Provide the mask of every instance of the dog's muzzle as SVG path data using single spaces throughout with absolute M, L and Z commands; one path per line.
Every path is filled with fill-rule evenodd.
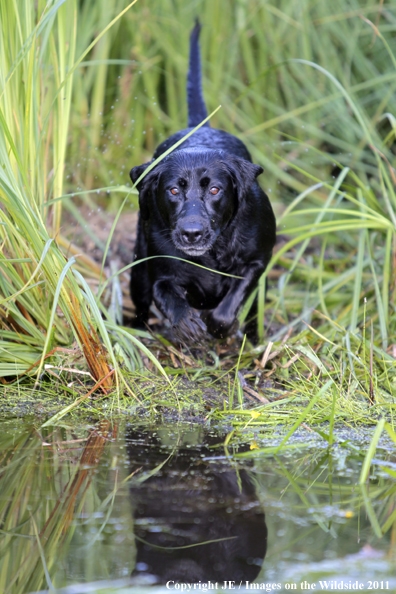
M 204 228 L 202 224 L 198 222 L 194 221 L 186 221 L 180 230 L 181 239 L 186 246 L 194 245 L 200 242 L 203 236 L 204 232 Z
M 177 225 L 172 234 L 174 245 L 179 249 L 189 255 L 202 255 L 210 248 L 213 243 L 211 229 L 206 227 L 201 217 L 191 216 L 179 220 Z

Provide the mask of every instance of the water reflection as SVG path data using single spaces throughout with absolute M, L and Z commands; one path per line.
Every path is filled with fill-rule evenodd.
M 41 432 L 39 427 L 30 421 L 25 424 L 16 421 L 0 428 L 0 458 L 1 462 L 0 485 L 0 592 L 7 594 L 17 594 L 39 590 L 44 584 L 52 588 L 52 577 L 57 571 L 57 564 L 62 550 L 72 538 L 75 528 L 73 521 L 91 488 L 93 479 L 109 439 L 113 438 L 115 429 L 109 421 L 103 421 L 81 438 L 76 438 L 75 432 L 54 428 Z
M 134 512 L 137 559 L 134 574 L 152 578 L 161 583 L 165 583 L 171 580 L 191 583 L 198 582 L 253 581 L 257 576 L 265 556 L 267 547 L 267 530 L 264 513 L 260 505 L 253 482 L 247 470 L 227 467 L 218 460 L 218 454 L 223 453 L 214 447 L 223 441 L 217 436 L 204 435 L 202 431 L 188 431 L 183 434 L 175 434 L 176 444 L 169 446 L 169 433 L 129 430 L 127 434 L 128 450 L 132 471 L 139 469 L 147 476 L 146 480 L 131 488 Z M 158 469 L 155 474 L 149 474 L 154 468 Z
M 358 482 L 365 449 L 342 438 L 331 449 L 319 438 L 307 447 L 307 438 L 293 450 L 276 457 L 242 447 L 229 458 L 224 455 L 223 438 L 206 432 L 194 425 L 163 426 L 150 429 L 146 426 L 106 421 L 78 426 L 72 419 L 61 427 L 40 428 L 40 419 L 0 421 L 0 593 L 21 594 L 65 588 L 61 594 L 70 594 L 72 584 L 81 584 L 72 592 L 83 591 L 97 581 L 111 583 L 113 589 L 129 586 L 128 594 L 140 584 L 157 583 L 159 591 L 167 581 L 194 582 L 222 582 L 296 583 L 330 579 L 390 580 L 396 573 L 396 476 L 394 468 L 394 450 L 379 445 L 367 485 L 359 486 Z M 389 589 L 396 587 L 396 581 L 393 577 Z

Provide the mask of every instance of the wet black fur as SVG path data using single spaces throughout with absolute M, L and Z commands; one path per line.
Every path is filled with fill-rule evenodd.
M 254 288 L 270 259 L 275 241 L 275 218 L 268 198 L 256 182 L 256 177 L 263 171 L 261 167 L 253 164 L 248 150 L 240 140 L 226 132 L 205 126 L 199 129 L 159 164 L 138 184 L 140 213 L 134 259 L 139 260 L 152 256 L 174 256 L 188 261 L 159 257 L 132 267 L 131 295 L 136 307 L 136 325 L 143 327 L 147 322 L 151 300 L 170 321 L 176 336 L 181 341 L 198 342 L 208 334 L 221 339 L 235 330 L 238 311 Z M 161 144 L 153 155 L 155 160 L 206 117 L 206 109 L 202 96 L 198 39 L 200 26 L 198 22 L 191 35 L 188 86 L 189 128 L 176 133 Z M 135 183 L 150 163 L 131 169 L 131 179 Z M 194 262 L 211 269 L 242 277 L 238 279 L 213 273 L 193 265 Z M 213 188 L 220 190 L 213 196 Z

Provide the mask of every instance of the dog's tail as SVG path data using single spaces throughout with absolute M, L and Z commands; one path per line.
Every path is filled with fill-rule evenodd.
M 201 70 L 200 50 L 199 43 L 199 37 L 201 26 L 197 18 L 196 24 L 191 33 L 190 40 L 190 46 L 189 69 L 187 81 L 188 124 L 188 127 L 194 127 L 201 123 L 208 115 L 204 100 L 202 91 Z M 207 121 L 205 126 L 210 126 Z

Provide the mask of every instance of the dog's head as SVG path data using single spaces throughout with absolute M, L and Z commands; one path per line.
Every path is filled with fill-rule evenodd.
M 213 150 L 202 150 L 186 149 L 176 151 L 162 161 L 138 183 L 140 212 L 143 219 L 160 217 L 165 225 L 170 229 L 172 241 L 176 248 L 190 256 L 200 256 L 210 250 L 217 238 L 235 216 L 245 205 L 245 198 L 256 178 L 264 169 L 236 156 Z M 151 163 L 146 163 L 131 170 L 130 175 L 134 184 Z

